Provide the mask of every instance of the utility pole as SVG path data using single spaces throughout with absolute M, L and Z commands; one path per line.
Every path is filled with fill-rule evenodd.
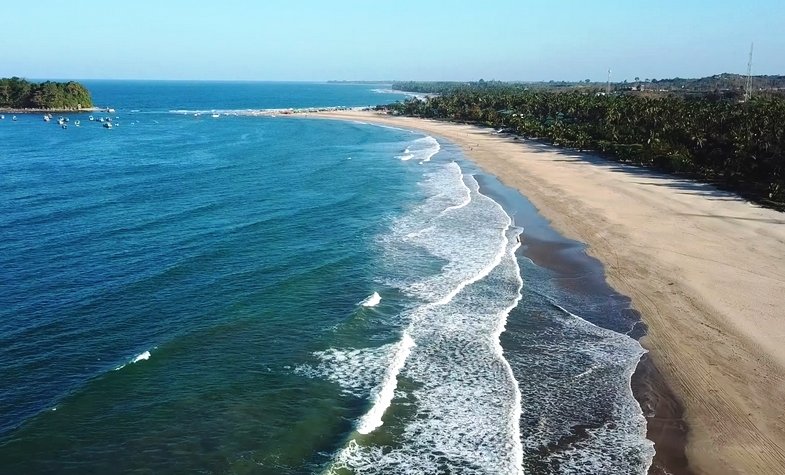
M 747 76 L 745 86 L 745 91 L 744 98 L 745 102 L 750 100 L 752 97 L 752 71 L 753 51 L 754 43 L 751 44 L 748 63 Z
M 611 69 L 608 69 L 608 76 L 606 88 L 606 95 L 610 95 L 611 89 Z

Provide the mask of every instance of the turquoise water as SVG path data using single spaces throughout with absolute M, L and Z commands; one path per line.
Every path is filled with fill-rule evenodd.
M 570 289 L 557 274 L 528 260 L 518 238 L 538 218 L 524 200 L 473 168 L 451 144 L 423 134 L 365 124 L 301 118 L 243 116 L 245 109 L 364 105 L 400 99 L 382 86 L 267 83 L 104 82 L 88 83 L 96 103 L 116 108 L 112 131 L 77 114 L 65 130 L 34 115 L 0 123 L 0 471 L 6 473 L 519 473 L 631 473 L 644 471 L 652 455 L 638 407 L 629 391 L 629 376 L 642 350 L 626 333 L 635 322 L 616 295 Z M 238 111 L 216 118 L 193 111 Z

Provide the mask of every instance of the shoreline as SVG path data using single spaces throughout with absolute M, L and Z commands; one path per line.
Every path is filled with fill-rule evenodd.
M 627 335 L 639 342 L 645 333 L 645 326 L 639 313 L 632 309 L 630 299 L 611 288 L 606 281 L 605 266 L 598 260 L 588 255 L 585 244 L 567 238 L 558 233 L 522 193 L 513 188 L 506 187 L 495 176 L 490 180 L 480 180 L 481 190 L 515 214 L 515 224 L 523 227 L 522 246 L 518 252 L 539 266 L 552 272 L 557 279 L 567 282 L 568 292 L 576 292 L 585 297 L 618 301 L 617 305 L 603 306 L 605 312 L 629 312 L 636 316 L 636 322 Z M 645 353 L 640 359 L 630 380 L 630 388 L 647 422 L 647 438 L 659 446 L 648 472 L 652 475 L 692 475 L 685 455 L 687 428 L 683 416 L 683 408 L 650 359 Z M 499 190 L 497 186 L 503 187 L 509 192 L 517 194 L 512 196 Z M 496 186 L 485 182 L 489 181 L 496 182 Z
M 674 468 L 683 463 L 697 474 L 777 473 L 785 470 L 785 421 L 780 408 L 785 406 L 785 348 L 780 344 L 785 328 L 781 313 L 785 303 L 785 214 L 751 205 L 738 197 L 703 184 L 605 160 L 592 155 L 560 149 L 470 125 L 385 115 L 366 110 L 307 114 L 311 117 L 375 123 L 432 133 L 455 143 L 483 170 L 524 195 L 562 236 L 587 244 L 587 253 L 604 264 L 607 282 L 621 294 L 629 296 L 648 329 L 639 342 L 650 352 L 633 377 L 640 392 L 644 386 L 669 388 L 676 397 L 668 397 L 668 391 L 655 391 L 652 399 L 638 398 L 645 411 L 654 407 L 654 417 L 647 417 L 649 434 L 662 440 L 655 444 L 662 463 Z M 686 461 L 678 456 L 680 422 L 678 415 L 682 409 L 690 430 L 686 435 Z

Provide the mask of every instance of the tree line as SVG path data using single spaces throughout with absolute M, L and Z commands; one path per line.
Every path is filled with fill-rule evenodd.
M 93 106 L 89 91 L 82 85 L 73 81 L 61 83 L 48 81 L 40 83 L 35 83 L 16 77 L 0 79 L 0 107 L 16 109 L 71 109 L 88 108 Z
M 701 97 L 649 97 L 629 94 L 607 95 L 594 91 L 565 91 L 530 90 L 519 85 L 492 83 L 441 83 L 429 90 L 418 82 L 416 92 L 436 92 L 440 94 L 423 100 L 412 99 L 387 106 L 391 113 L 471 123 L 502 129 L 521 136 L 583 151 L 596 151 L 614 160 L 687 175 L 739 193 L 762 204 L 779 209 L 785 209 L 785 100 L 780 96 L 759 97 L 742 103 L 708 95 Z

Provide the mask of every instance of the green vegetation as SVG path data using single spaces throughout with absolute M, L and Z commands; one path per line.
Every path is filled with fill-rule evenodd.
M 485 83 L 462 84 L 441 82 L 428 91 L 420 84 L 417 92 L 439 92 L 440 95 L 423 100 L 414 99 L 388 106 L 392 113 L 472 123 L 502 129 L 518 135 L 576 149 L 597 151 L 614 160 L 688 175 L 740 193 L 751 199 L 775 208 L 785 209 L 785 99 L 781 96 L 758 97 L 745 103 L 710 95 L 698 97 L 669 95 L 657 97 L 635 94 L 612 94 L 607 96 L 594 90 L 569 90 L 561 92 L 526 88 L 519 84 Z
M 54 109 L 61 110 L 85 108 L 93 107 L 92 100 L 87 89 L 79 83 L 71 81 L 64 83 L 60 83 L 47 81 L 42 83 L 32 83 L 17 77 L 0 79 L 0 107 L 16 109 Z
M 612 92 L 619 94 L 645 95 L 658 97 L 670 95 L 688 96 L 692 97 L 709 95 L 716 98 L 739 99 L 743 98 L 746 76 L 724 73 L 708 77 L 693 79 L 676 78 L 668 79 L 641 78 L 637 77 L 630 81 L 614 82 L 610 84 Z M 603 82 L 594 82 L 587 79 L 583 81 L 501 82 L 480 80 L 476 82 L 424 82 L 410 81 L 393 83 L 392 89 L 412 92 L 445 94 L 465 87 L 486 88 L 517 88 L 523 90 L 541 90 L 564 91 L 576 90 L 585 91 L 590 90 L 605 91 L 607 84 Z M 757 95 L 769 96 L 785 94 L 785 76 L 772 75 L 752 76 L 753 92 Z

